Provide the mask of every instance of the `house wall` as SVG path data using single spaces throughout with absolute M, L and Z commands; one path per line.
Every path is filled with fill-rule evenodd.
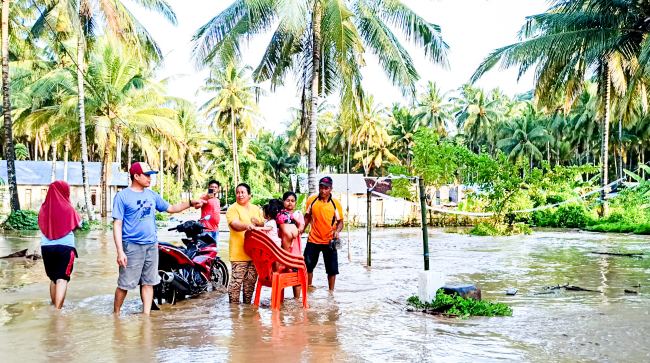
M 372 224 L 376 226 L 383 226 L 400 225 L 419 218 L 419 209 L 411 203 L 403 199 L 397 198 L 383 198 L 373 197 L 371 202 Z M 365 194 L 350 194 L 349 203 L 350 205 L 349 214 L 346 219 L 356 225 L 366 225 L 367 221 L 367 198 Z M 347 213 L 347 204 L 348 200 L 344 193 L 333 193 L 333 196 L 341 202 L 344 214 Z
M 44 201 L 47 193 L 48 186 L 38 185 L 18 185 L 18 191 L 20 204 L 22 209 L 38 210 Z M 84 194 L 82 186 L 70 186 L 70 196 L 72 204 L 79 210 L 84 204 Z M 91 202 L 95 211 L 99 211 L 101 200 L 100 187 L 90 186 Z M 110 193 L 110 202 L 108 206 L 108 210 L 111 211 L 112 207 L 112 202 L 116 194 L 121 188 L 113 186 L 109 187 Z

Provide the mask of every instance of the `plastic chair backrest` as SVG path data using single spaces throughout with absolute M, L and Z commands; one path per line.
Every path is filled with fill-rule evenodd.
M 276 262 L 283 264 L 286 268 L 306 269 L 303 257 L 290 254 L 289 252 L 283 250 L 272 241 L 269 236 L 262 232 L 258 231 L 247 231 L 245 235 L 244 250 L 252 259 L 258 274 L 258 277 L 264 286 L 271 286 L 272 282 L 273 267 L 273 263 Z

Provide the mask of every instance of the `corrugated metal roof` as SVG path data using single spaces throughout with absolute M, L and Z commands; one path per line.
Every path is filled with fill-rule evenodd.
M 52 161 L 15 161 L 17 182 L 20 185 L 49 185 L 51 182 Z M 117 163 L 112 163 L 112 171 L 109 185 L 114 186 L 128 186 L 129 182 L 128 177 L 128 173 L 124 171 L 120 171 Z M 67 182 L 71 185 L 82 185 L 81 166 L 81 162 L 68 162 L 68 175 Z M 101 170 L 101 162 L 88 162 L 87 167 L 88 177 L 90 185 L 95 186 L 99 185 Z M 63 180 L 64 161 L 58 161 L 56 167 L 56 180 Z M 0 160 L 0 178 L 7 181 L 7 173 L 6 160 Z
M 367 189 L 364 177 L 362 174 L 349 174 L 349 192 L 355 194 L 365 194 L 367 191 Z M 337 193 L 346 193 L 347 189 L 346 184 L 348 180 L 347 178 L 347 174 L 317 174 L 317 181 L 324 176 L 328 176 L 332 178 L 333 182 L 333 191 Z

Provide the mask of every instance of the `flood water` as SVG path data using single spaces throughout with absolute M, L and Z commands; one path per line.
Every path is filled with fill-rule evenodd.
M 205 362 L 228 361 L 240 362 L 417 361 L 522 361 L 541 362 L 608 361 L 637 362 L 650 361 L 650 239 L 641 236 L 544 231 L 528 236 L 496 238 L 444 233 L 440 230 L 430 230 L 431 270 L 445 272 L 448 283 L 475 283 L 482 288 L 484 299 L 506 302 L 513 307 L 513 317 L 450 319 L 406 311 L 405 300 L 417 292 L 418 273 L 423 267 L 421 233 L 416 229 L 374 229 L 373 234 L 373 259 L 371 268 L 366 267 L 365 231 L 352 232 L 351 262 L 345 244 L 339 253 L 340 273 L 335 294 L 329 294 L 321 261 L 314 275 L 315 290 L 309 293 L 310 308 L 304 312 L 297 300 L 289 299 L 278 314 L 269 310 L 270 289 L 263 289 L 261 308 L 228 305 L 226 293 L 214 292 L 171 306 L 167 305 L 147 319 L 139 314 L 141 306 L 137 292 L 129 293 L 120 319 L 112 316 L 112 302 L 117 276 L 114 246 L 109 234 L 91 232 L 78 238 L 79 254 L 63 311 L 57 312 L 50 306 L 47 281 L 41 261 L 0 260 L 0 362 Z M 39 240 L 35 235 L 0 235 L 0 256 L 24 248 L 37 249 Z M 566 283 L 603 292 L 562 292 L 538 295 L 548 286 Z M 609 252 L 638 251 L 649 254 L 643 259 L 597 255 L 593 251 Z M 227 233 L 221 233 L 220 249 L 227 261 Z M 177 235 L 161 231 L 161 241 L 178 239 Z M 509 287 L 519 288 L 517 296 L 507 296 L 503 293 Z M 638 295 L 626 294 L 623 289 L 638 290 Z

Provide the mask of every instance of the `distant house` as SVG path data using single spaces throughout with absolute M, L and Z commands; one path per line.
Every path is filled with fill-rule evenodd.
M 349 177 L 345 174 L 318 174 L 317 180 L 324 176 L 330 176 L 333 180 L 333 196 L 341 201 L 343 210 L 347 215 L 347 220 L 351 222 L 355 225 L 365 225 L 367 222 L 367 194 L 368 186 L 379 186 L 382 192 L 378 192 L 376 188 L 371 201 L 372 224 L 377 226 L 400 225 L 408 222 L 416 216 L 417 208 L 409 201 L 399 198 L 394 198 L 384 194 L 385 192 L 390 191 L 391 182 L 381 182 L 375 185 L 375 178 L 366 178 L 361 174 L 350 174 Z M 348 197 L 345 196 L 349 190 Z
M 21 209 L 27 209 L 38 210 L 45 199 L 48 187 L 51 182 L 52 166 L 52 161 L 15 161 L 19 197 Z M 71 200 L 74 206 L 80 209 L 83 204 L 84 196 L 80 162 L 67 162 L 67 181 L 71 187 Z M 97 211 L 101 205 L 100 179 L 101 171 L 101 162 L 87 162 L 87 168 L 91 197 L 91 202 Z M 128 172 L 120 171 L 118 163 L 112 163 L 112 172 L 109 179 L 109 189 L 110 193 L 108 209 L 111 209 L 113 199 L 116 193 L 129 185 Z M 56 180 L 64 180 L 64 161 L 58 161 L 56 165 Z M 7 182 L 7 171 L 6 160 L 0 160 L 0 178 Z M 3 203 L 5 207 L 9 203 Z

